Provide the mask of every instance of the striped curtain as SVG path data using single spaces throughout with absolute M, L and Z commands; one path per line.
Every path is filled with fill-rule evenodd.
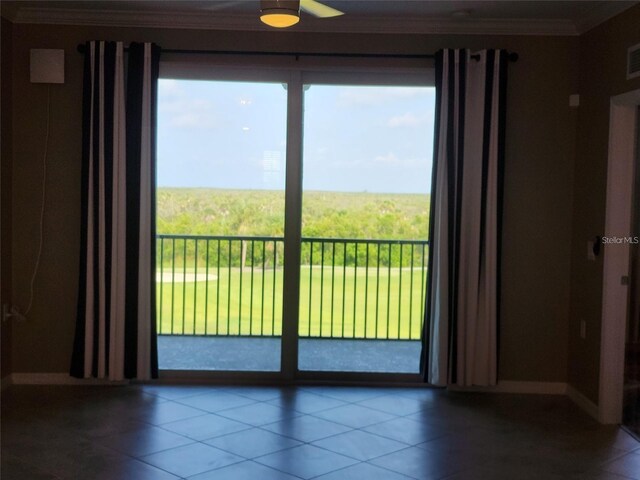
M 486 50 L 473 54 L 468 50 L 441 50 L 436 56 L 436 123 L 430 233 L 431 247 L 427 312 L 428 318 L 425 324 L 425 380 L 433 385 L 490 386 L 497 384 L 497 356 L 499 308 L 502 192 L 504 155 L 505 106 L 508 52 L 498 50 Z
M 160 48 L 151 44 L 131 44 L 128 50 L 126 74 L 124 49 L 122 42 L 87 42 L 85 55 L 83 97 L 82 196 L 81 250 L 76 328 L 70 375 L 80 378 L 97 377 L 116 381 L 126 378 L 148 379 L 157 377 L 157 353 L 155 323 L 155 139 L 157 84 Z

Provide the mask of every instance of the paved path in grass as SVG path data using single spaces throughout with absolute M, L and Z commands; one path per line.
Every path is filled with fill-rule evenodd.
M 197 273 L 197 274 L 188 272 L 176 271 L 174 275 L 171 271 L 166 271 L 162 272 L 157 272 L 156 277 L 156 282 L 167 283 L 186 283 L 198 281 L 198 282 L 207 280 L 214 281 L 218 278 L 216 274 L 209 273 L 208 275 L 205 273 Z

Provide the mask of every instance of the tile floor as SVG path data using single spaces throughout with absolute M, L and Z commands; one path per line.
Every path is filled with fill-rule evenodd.
M 73 387 L 13 386 L 2 392 L 1 433 L 1 479 L 6 480 L 52 479 L 139 480 L 186 478 L 196 480 L 265 480 L 320 479 L 324 480 L 477 479 L 640 479 L 640 443 L 618 428 L 600 426 L 563 397 L 456 393 L 420 388 L 306 387 L 288 388 L 270 387 L 159 386 Z

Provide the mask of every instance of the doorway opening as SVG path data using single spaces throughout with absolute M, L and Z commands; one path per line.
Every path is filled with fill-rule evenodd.
M 640 89 L 611 98 L 606 208 L 605 237 L 615 237 L 628 240 L 609 246 L 604 258 L 600 372 L 598 416 L 601 423 L 616 424 L 622 423 L 624 406 L 629 402 L 629 397 L 625 401 L 625 367 L 626 347 L 630 340 L 628 336 L 629 326 L 634 322 L 629 316 L 631 311 L 630 302 L 631 264 L 633 240 L 633 212 L 635 171 L 638 152 L 636 141 L 638 118 L 638 108 L 640 104 Z
M 623 409 L 622 424 L 640 440 L 640 245 L 640 121 L 640 107 L 638 107 L 636 117 L 636 137 L 635 176 L 633 190 L 633 218 L 631 226 L 630 247 L 629 288 L 629 298 L 626 331 L 625 352 Z

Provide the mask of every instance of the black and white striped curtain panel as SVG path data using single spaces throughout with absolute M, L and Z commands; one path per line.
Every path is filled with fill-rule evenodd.
M 80 378 L 94 377 L 121 380 L 125 378 L 149 379 L 157 377 L 157 354 L 155 322 L 155 165 L 157 81 L 160 49 L 152 44 L 132 44 L 128 47 L 126 77 L 124 48 L 122 42 L 88 42 L 85 55 L 83 105 L 82 198 L 81 250 L 76 331 L 71 366 L 71 375 Z
M 502 176 L 504 160 L 505 103 L 508 55 L 506 51 L 486 50 L 472 54 L 467 50 L 442 50 L 436 56 L 436 122 L 430 234 L 431 244 L 429 295 L 427 304 L 428 320 L 425 324 L 426 381 L 434 385 L 491 386 L 497 383 L 497 337 L 499 310 L 502 191 Z

